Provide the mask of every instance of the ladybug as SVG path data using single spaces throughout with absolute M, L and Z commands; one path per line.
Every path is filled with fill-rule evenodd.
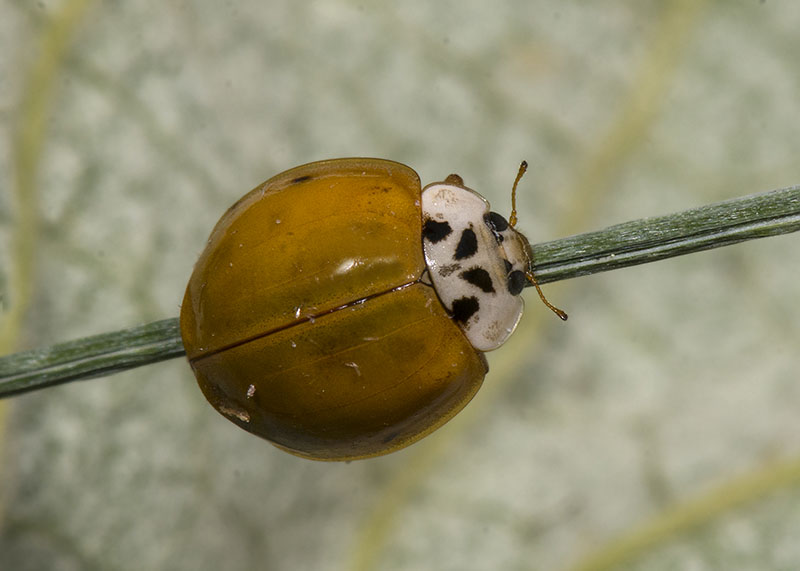
M 473 398 L 489 368 L 483 353 L 501 346 L 515 329 L 523 311 L 522 289 L 534 280 L 531 249 L 525 237 L 515 229 L 515 209 L 510 221 L 490 210 L 488 202 L 455 175 L 421 189 L 418 173 L 403 164 L 381 159 L 351 158 L 316 162 L 294 168 L 265 181 L 233 205 L 216 224 L 189 281 L 181 309 L 180 328 L 187 356 L 205 398 L 230 421 L 292 454 L 315 460 L 353 460 L 386 454 L 410 445 L 445 424 Z M 524 162 L 514 184 L 514 190 L 526 166 Z M 563 320 L 567 316 L 545 301 Z

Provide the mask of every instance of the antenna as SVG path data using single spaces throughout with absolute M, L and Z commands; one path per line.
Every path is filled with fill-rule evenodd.
M 525 273 L 526 278 L 530 284 L 534 286 L 541 300 L 545 306 L 558 316 L 561 320 L 566 321 L 568 317 L 567 313 L 550 303 L 545 296 L 535 277 L 533 270 L 533 259 L 531 254 L 529 269 Z M 523 160 L 521 163 L 512 187 L 512 208 L 509 220 L 509 225 L 514 228 L 518 220 L 516 208 L 516 191 L 518 184 L 528 168 L 528 162 Z

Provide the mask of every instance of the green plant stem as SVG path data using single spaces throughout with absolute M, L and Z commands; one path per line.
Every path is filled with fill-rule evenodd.
M 14 354 L 0 359 L 0 398 L 15 395 L 72 381 L 104 376 L 164 360 L 181 356 L 185 354 L 176 317 L 135 327 L 84 338 L 43 348 Z
M 586 233 L 536 245 L 533 249 L 537 281 L 547 283 L 656 261 L 667 258 L 730 245 L 749 240 L 800 231 L 800 185 L 784 189 L 751 195 L 659 217 L 646 218 L 612 226 L 600 231 Z
M 752 195 L 660 217 L 642 219 L 613 226 L 601 231 L 586 233 L 533 246 L 537 279 L 542 284 L 650 262 L 754 239 L 800 231 L 800 186 L 785 189 Z M 115 332 L 103 334 L 0 358 L 0 398 L 6 397 L 76 380 L 93 378 L 184 355 L 177 319 L 173 318 Z

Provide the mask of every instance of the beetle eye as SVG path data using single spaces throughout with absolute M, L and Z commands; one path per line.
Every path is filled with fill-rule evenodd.
M 495 232 L 502 232 L 508 229 L 509 225 L 508 221 L 501 215 L 492 211 L 487 214 L 484 217 L 485 222 L 489 228 Z
M 524 272 L 517 270 L 511 272 L 508 276 L 508 289 L 510 294 L 515 296 L 520 294 L 523 290 L 527 283 L 527 278 Z

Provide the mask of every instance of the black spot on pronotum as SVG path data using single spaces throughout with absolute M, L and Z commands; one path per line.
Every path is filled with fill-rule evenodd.
M 479 267 L 475 267 L 464 271 L 459 275 L 462 279 L 488 293 L 494 293 L 495 291 L 490 275 L 485 269 Z
M 497 213 L 492 211 L 485 215 L 484 219 L 487 224 L 493 230 L 497 232 L 502 232 L 508 229 L 509 225 L 508 221 L 501 215 Z
M 477 252 L 478 248 L 477 236 L 473 230 L 468 228 L 463 231 L 454 255 L 454 259 L 459 260 L 471 257 Z
M 453 319 L 458 322 L 464 323 L 478 311 L 479 307 L 479 303 L 477 297 L 463 297 L 453 301 L 452 308 Z
M 297 184 L 305 182 L 312 179 L 312 175 L 304 175 L 306 176 L 301 176 L 296 178 L 292 180 L 292 184 Z
M 508 290 L 511 295 L 519 295 L 523 290 L 527 284 L 528 281 L 525 275 L 525 273 L 519 270 L 515 270 L 508 275 Z
M 432 243 L 436 243 L 444 239 L 452 233 L 452 230 L 448 222 L 439 222 L 428 218 L 424 223 L 422 232 L 423 238 Z

